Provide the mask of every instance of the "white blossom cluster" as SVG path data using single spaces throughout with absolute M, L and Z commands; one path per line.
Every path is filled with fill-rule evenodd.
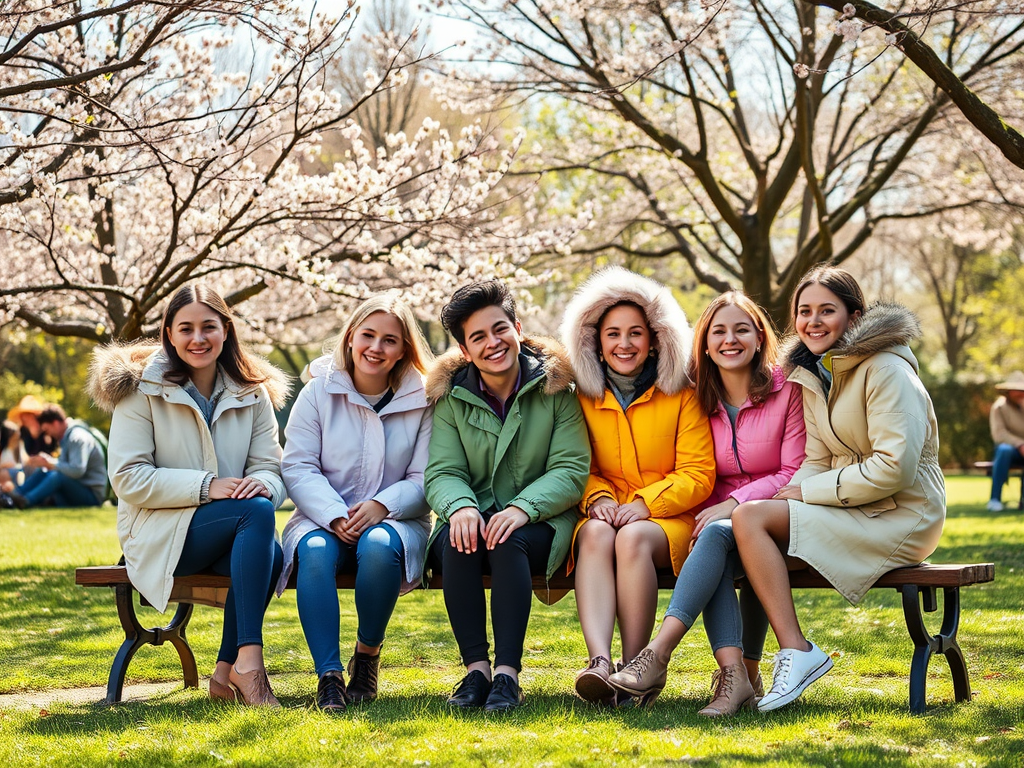
M 0 22 L 5 45 L 0 60 L 0 247 L 6 255 L 0 294 L 0 324 L 15 318 L 48 331 L 97 338 L 133 338 L 153 330 L 167 297 L 182 284 L 201 278 L 234 301 L 257 338 L 303 343 L 336 330 L 336 316 L 357 299 L 384 288 L 399 287 L 427 313 L 457 285 L 475 277 L 502 276 L 527 285 L 523 264 L 534 252 L 561 249 L 590 221 L 585 210 L 542 227 L 528 195 L 518 198 L 514 216 L 500 215 L 504 180 L 523 138 L 496 135 L 475 122 L 455 136 L 428 117 L 414 135 L 390 134 L 382 147 L 366 144 L 352 115 L 361 102 L 400 86 L 418 57 L 394 53 L 385 71 L 367 73 L 364 95 L 355 100 L 333 87 L 328 73 L 354 31 L 352 11 L 335 20 L 290 2 L 178 2 L 124 3 L 125 9 L 67 24 L 68 7 L 43 0 L 28 0 Z M 341 132 L 341 154 L 328 157 L 323 139 L 331 131 Z M 70 83 L 64 73 L 85 73 Z

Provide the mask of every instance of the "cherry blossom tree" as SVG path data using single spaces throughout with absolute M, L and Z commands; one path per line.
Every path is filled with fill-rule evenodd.
M 1019 205 L 1024 198 L 1011 151 L 1016 132 L 1007 124 L 999 147 L 965 120 L 963 93 L 955 96 L 921 49 L 926 46 L 977 106 L 997 115 L 1018 116 L 1019 95 L 1006 84 L 1021 81 L 1024 15 L 1001 3 L 933 4 L 919 14 L 908 5 L 890 19 L 864 23 L 865 3 L 834 10 L 798 0 L 777 2 L 578 0 L 524 0 L 486 3 L 450 0 L 443 11 L 474 24 L 479 38 L 463 61 L 448 61 L 446 98 L 469 109 L 504 107 L 547 122 L 529 145 L 529 167 L 593 206 L 597 227 L 572 249 L 577 256 L 685 261 L 698 281 L 718 291 L 740 286 L 784 320 L 787 298 L 799 277 L 817 262 L 843 263 L 865 243 L 880 224 L 988 204 Z M 977 157 L 971 184 L 935 173 L 965 151 Z
M 347 93 L 332 87 L 329 74 L 354 36 L 357 10 L 351 6 L 333 19 L 308 4 L 277 2 L 138 1 L 52 2 L 32 0 L 1 20 L 4 46 L 0 55 L 0 247 L 7 256 L 0 291 L 0 323 L 14 320 L 51 334 L 99 340 L 136 338 L 153 331 L 168 296 L 188 281 L 205 280 L 226 295 L 260 339 L 304 344 L 333 330 L 347 302 L 384 288 L 399 287 L 424 310 L 469 276 L 502 275 L 525 285 L 537 280 L 520 267 L 532 253 L 562 248 L 588 221 L 584 213 L 541 228 L 526 196 L 500 187 L 522 139 L 499 137 L 475 122 L 455 136 L 428 118 L 412 132 L 387 133 L 379 146 L 366 141 L 353 117 L 360 108 L 404 85 L 426 56 L 410 38 L 382 37 L 376 66 L 363 71 L 363 89 Z M 322 174 L 303 171 L 320 160 L 325 135 L 338 134 L 345 150 Z M 499 216 L 498 203 L 511 196 L 522 207 L 517 221 Z

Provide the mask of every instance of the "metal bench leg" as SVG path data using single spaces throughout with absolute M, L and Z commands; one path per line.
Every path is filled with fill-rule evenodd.
M 139 623 L 133 600 L 133 588 L 129 585 L 114 586 L 118 616 L 125 633 L 125 638 L 114 659 L 108 679 L 106 704 L 115 704 L 121 702 L 126 674 L 131 660 L 143 645 L 160 645 L 166 640 L 172 643 L 178 652 L 182 665 L 185 687 L 198 687 L 198 674 L 195 658 L 185 636 L 185 631 L 193 610 L 192 604 L 179 604 L 173 619 L 166 627 L 146 629 Z
M 938 635 L 931 636 L 925 627 L 922 610 L 932 612 L 937 610 L 936 591 L 934 587 L 921 588 L 914 585 L 907 585 L 900 588 L 907 629 L 915 646 L 911 667 L 909 691 L 911 713 L 920 714 L 926 710 L 926 687 L 928 666 L 933 653 L 943 653 L 949 664 L 953 681 L 956 701 L 970 700 L 971 694 L 966 663 L 957 641 L 960 613 L 959 587 L 944 588 L 943 615 L 942 626 Z

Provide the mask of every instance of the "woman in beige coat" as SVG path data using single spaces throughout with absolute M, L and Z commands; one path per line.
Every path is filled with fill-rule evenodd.
M 211 697 L 255 705 L 279 706 L 269 686 L 262 651 L 262 618 L 281 567 L 282 553 L 276 538 L 274 512 L 286 495 L 280 472 L 281 452 L 274 409 L 288 391 L 284 376 L 266 362 L 252 356 L 239 344 L 230 310 L 218 294 L 202 286 L 181 288 L 170 300 L 161 325 L 161 346 L 108 347 L 97 351 L 90 370 L 90 391 L 96 403 L 113 412 L 108 455 L 110 482 L 119 499 L 117 529 L 132 585 L 159 611 L 167 609 L 174 578 L 208 569 L 231 576 L 232 584 L 226 595 L 222 642 L 210 688 Z
M 790 380 L 802 384 L 806 427 L 806 459 L 790 483 L 779 490 L 774 500 L 747 502 L 733 510 L 734 531 L 744 570 L 762 603 L 779 642 L 772 688 L 757 705 L 762 712 L 788 704 L 832 667 L 832 659 L 803 635 L 794 609 L 787 570 L 810 566 L 823 574 L 842 595 L 855 605 L 880 576 L 895 568 L 919 563 L 936 549 L 945 517 L 944 481 L 937 462 L 937 426 L 932 403 L 918 375 L 918 364 L 908 345 L 921 331 L 914 314 L 899 305 L 878 304 L 866 309 L 861 289 L 849 273 L 834 267 L 818 267 L 805 276 L 795 291 L 792 306 L 796 337 L 783 352 Z

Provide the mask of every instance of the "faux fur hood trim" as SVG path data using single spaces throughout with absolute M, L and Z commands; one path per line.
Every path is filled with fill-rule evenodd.
M 111 413 L 119 403 L 137 390 L 146 375 L 156 384 L 163 384 L 162 373 L 166 366 L 161 347 L 150 342 L 127 344 L 115 343 L 98 347 L 94 351 L 90 362 L 87 389 L 88 393 L 97 406 Z M 260 372 L 266 379 L 263 383 L 269 394 L 274 407 L 278 409 L 284 405 L 291 387 L 291 378 L 264 358 L 254 355 L 253 359 Z
M 861 318 L 846 332 L 832 351 L 832 357 L 864 358 L 879 352 L 907 346 L 922 335 L 921 325 L 915 314 L 904 306 L 894 303 L 878 302 L 869 306 Z M 784 368 L 787 375 L 799 365 L 807 365 L 816 358 L 794 333 L 784 340 L 780 356 L 784 363 Z
M 668 395 L 676 394 L 690 384 L 687 369 L 693 345 L 693 332 L 684 313 L 668 288 L 654 280 L 617 266 L 603 269 L 595 273 L 579 287 L 566 308 L 561 328 L 561 334 L 569 356 L 580 392 L 593 399 L 603 398 L 606 386 L 604 370 L 598 354 L 599 346 L 597 323 L 608 308 L 622 301 L 634 302 L 643 309 L 657 342 L 657 388 Z
M 558 341 L 551 338 L 539 336 L 534 337 L 524 336 L 522 343 L 523 350 L 537 356 L 542 363 L 546 380 L 544 386 L 545 394 L 552 395 L 569 389 L 574 384 L 572 369 L 566 352 Z M 436 360 L 427 377 L 426 384 L 427 399 L 430 403 L 435 403 L 451 392 L 456 375 L 469 364 L 463 357 L 460 348 L 456 346 L 448 350 Z

